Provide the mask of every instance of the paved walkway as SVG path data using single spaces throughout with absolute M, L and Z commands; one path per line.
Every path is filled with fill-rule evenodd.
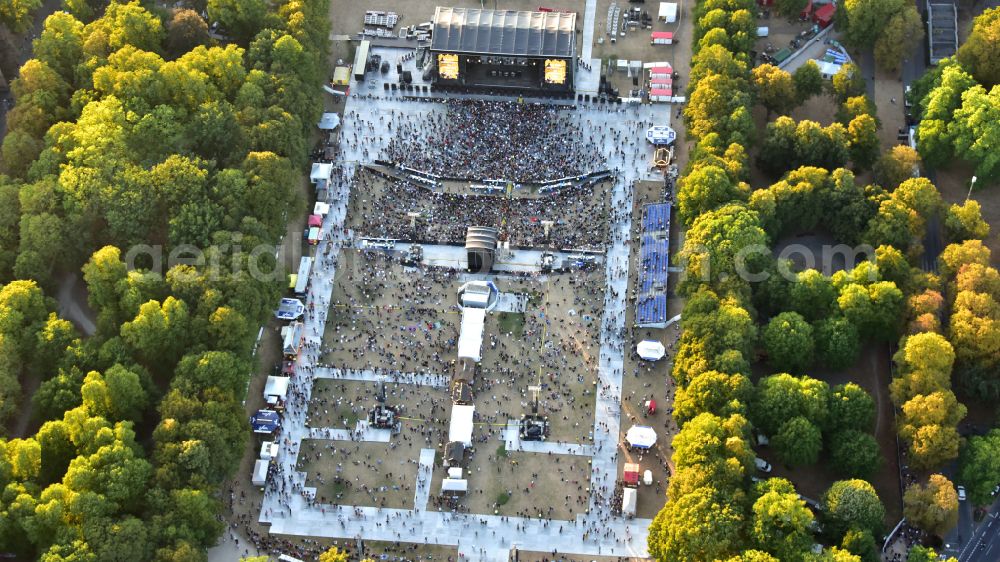
M 332 379 L 354 381 L 381 382 L 416 385 L 421 386 L 430 386 L 438 388 L 449 388 L 450 378 L 444 375 L 417 373 L 409 373 L 397 371 L 346 369 L 323 366 L 314 366 L 312 373 L 315 379 Z
M 414 502 L 415 511 L 424 511 L 429 503 L 430 491 L 435 454 L 435 449 L 421 449 L 419 456 L 419 465 L 417 477 L 417 483 Z
M 518 420 L 509 420 L 504 432 L 505 450 L 512 452 L 527 452 L 545 454 L 555 454 L 574 455 L 592 457 L 595 449 L 590 445 L 545 441 L 524 441 L 520 439 L 519 434 L 520 425 Z
M 581 58 L 586 61 L 590 61 L 591 59 L 594 37 L 594 31 L 595 27 L 597 0 L 586 0 L 583 29 L 583 41 Z
M 617 472 L 617 448 L 619 443 L 629 239 L 633 182 L 644 172 L 653 152 L 640 136 L 642 121 L 669 124 L 669 105 L 605 109 L 580 108 L 577 113 L 591 131 L 591 139 L 617 174 L 611 205 L 624 213 L 624 219 L 611 224 L 613 241 L 607 253 L 606 268 L 607 283 L 598 374 L 601 391 L 597 396 L 592 463 L 590 510 L 572 521 L 431 512 L 425 510 L 427 489 L 418 487 L 415 510 L 405 510 L 311 504 L 297 492 L 282 498 L 271 479 L 266 490 L 259 521 L 271 525 L 271 533 L 306 536 L 416 542 L 455 545 L 466 559 L 506 561 L 511 547 L 535 551 L 618 556 L 646 556 L 647 519 L 628 520 L 611 515 L 609 504 Z M 324 332 L 324 316 L 308 313 L 304 319 L 307 339 L 314 344 L 299 355 L 299 376 L 293 378 L 291 393 L 304 399 L 286 409 L 279 438 L 278 477 L 287 479 L 286 489 L 305 490 L 305 474 L 294 469 L 301 441 L 311 435 L 306 423 L 306 408 L 296 405 L 309 402 L 314 378 L 387 381 L 447 386 L 447 378 L 440 375 L 347 370 L 318 366 L 319 352 L 316 343 Z M 345 245 L 343 230 L 347 197 L 346 181 L 354 167 L 347 163 L 344 177 L 333 179 L 330 200 L 335 202 L 322 230 L 332 236 L 319 244 L 307 301 L 323 311 L 330 305 L 338 248 Z M 346 131 L 356 131 L 358 118 L 388 116 L 383 100 L 349 97 L 343 126 Z M 366 146 L 345 147 L 345 162 L 354 163 L 375 156 L 390 136 L 375 126 Z M 437 104 L 395 102 L 395 110 L 417 111 Z M 433 462 L 433 450 L 421 450 L 421 467 Z M 606 131 L 619 131 L 630 142 L 621 142 Z M 374 521 L 385 521 L 386 525 L 374 526 Z
M 309 438 L 314 439 L 322 439 L 342 441 L 373 442 L 391 443 L 391 430 L 385 429 L 372 428 L 367 421 L 358 421 L 354 430 L 338 428 L 309 428 Z
M 528 299 L 528 295 L 519 293 L 508 293 L 500 292 L 498 295 L 497 305 L 493 312 L 509 312 L 522 313 L 526 311 Z

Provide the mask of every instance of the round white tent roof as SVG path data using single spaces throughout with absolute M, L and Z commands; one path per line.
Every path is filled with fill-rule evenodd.
M 655 430 L 651 427 L 647 426 L 633 426 L 626 432 L 626 441 L 632 446 L 640 448 L 650 448 L 655 444 L 657 437 Z
M 664 345 L 660 342 L 656 341 L 644 340 L 638 344 L 636 349 L 637 353 L 642 359 L 650 361 L 658 360 L 664 357 L 666 351 Z

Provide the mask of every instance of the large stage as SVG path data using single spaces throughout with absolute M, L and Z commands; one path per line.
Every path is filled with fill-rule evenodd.
M 567 93 L 573 91 L 576 64 L 576 14 L 563 12 L 539 12 L 438 7 L 435 12 L 430 50 L 435 66 L 435 85 L 447 87 L 501 89 L 532 92 Z

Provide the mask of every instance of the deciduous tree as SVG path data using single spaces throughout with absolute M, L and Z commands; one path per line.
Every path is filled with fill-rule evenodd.
M 843 103 L 849 98 L 865 94 L 865 80 L 859 67 L 852 63 L 845 63 L 840 69 L 832 78 L 832 90 L 836 99 L 839 103 Z
M 922 18 L 912 3 L 904 6 L 897 12 L 890 17 L 884 29 L 881 30 L 874 44 L 874 56 L 876 64 L 884 70 L 894 73 L 898 72 L 903 61 L 924 38 Z
M 706 371 L 692 378 L 686 386 L 677 389 L 674 404 L 674 416 L 681 424 L 703 412 L 708 412 L 720 416 L 727 416 L 738 413 L 743 415 L 753 391 L 752 385 L 747 377 L 741 374 L 727 374 L 714 371 Z
M 772 553 L 785 561 L 801 560 L 812 544 L 812 528 L 815 523 L 813 514 L 796 492 L 794 487 L 789 481 L 779 478 L 773 478 L 762 482 L 756 486 L 757 497 L 751 509 L 750 534 L 753 545 L 760 550 Z
M 30 27 L 31 21 L 33 14 L 42 4 L 41 0 L 0 0 L 0 22 L 14 33 L 22 33 Z
M 993 501 L 992 493 L 995 486 L 1000 484 L 1000 430 L 995 429 L 983 436 L 970 436 L 962 449 L 959 461 L 958 481 L 966 487 L 971 501 L 977 505 L 987 505 Z
M 883 527 L 885 512 L 883 505 L 872 485 L 864 480 L 853 479 L 834 482 L 824 496 L 823 500 L 826 511 L 828 525 L 834 533 L 842 533 L 852 526 L 878 533 Z
M 824 80 L 818 66 L 814 60 L 807 60 L 804 64 L 797 68 L 793 74 L 793 80 L 795 87 L 797 97 L 799 104 L 812 97 L 822 93 L 824 85 Z
M 796 466 L 813 464 L 818 460 L 822 445 L 822 437 L 820 428 L 802 416 L 786 421 L 779 429 L 777 434 L 773 436 L 772 441 L 775 450 L 783 463 L 789 466 Z
M 909 486 L 903 496 L 904 510 L 904 515 L 911 524 L 938 537 L 942 537 L 957 524 L 959 503 L 958 496 L 954 486 L 946 477 L 940 474 L 931 474 L 926 484 L 915 483 Z
M 903 10 L 906 5 L 905 0 L 847 0 L 838 7 L 838 11 L 843 11 L 837 24 L 844 24 L 842 31 L 845 40 L 852 45 L 859 47 L 872 47 L 884 33 L 889 22 L 892 18 Z
M 790 110 L 796 104 L 797 94 L 791 74 L 770 64 L 764 64 L 755 67 L 752 72 L 752 78 L 758 100 L 768 111 L 783 114 Z
M 914 149 L 907 145 L 896 145 L 884 153 L 875 164 L 873 170 L 877 182 L 882 186 L 888 189 L 893 189 L 904 181 L 919 174 L 920 156 Z
M 194 10 L 186 9 L 174 10 L 167 27 L 167 45 L 170 52 L 176 55 L 185 53 L 200 45 L 204 45 L 209 42 L 208 27 L 205 21 Z
M 855 429 L 847 429 L 833 432 L 829 438 L 830 459 L 833 467 L 839 474 L 851 478 L 871 478 L 880 468 L 882 461 L 882 456 L 878 444 L 872 435 Z
M 982 218 L 980 205 L 977 201 L 969 199 L 961 205 L 951 204 L 945 217 L 944 224 L 949 240 L 955 242 L 960 242 L 970 239 L 984 239 L 989 233 L 990 228 L 988 223 Z
M 1000 175 L 1000 155 L 991 147 L 1000 146 L 1000 87 L 994 86 L 989 92 L 981 86 L 975 86 L 962 94 L 962 105 L 954 112 L 953 119 L 948 126 L 948 134 L 953 138 L 955 154 L 975 164 L 977 176 L 992 178 Z
M 768 355 L 769 362 L 777 371 L 800 372 L 812 364 L 814 347 L 813 332 L 812 326 L 808 324 L 802 316 L 794 312 L 784 312 L 771 319 L 763 333 L 763 342 Z
M 690 225 L 695 218 L 702 214 L 723 204 L 739 200 L 746 200 L 750 191 L 749 186 L 743 182 L 736 182 L 728 175 L 725 169 L 712 165 L 701 165 L 691 171 L 681 180 L 677 197 L 679 216 L 685 225 Z
M 956 57 L 963 67 L 969 71 L 980 83 L 986 86 L 992 86 L 1000 83 L 1000 48 L 998 44 L 1000 40 L 1000 7 L 996 7 L 985 10 L 978 16 L 974 20 L 972 31 L 958 50 Z
M 778 374 L 763 378 L 759 381 L 751 409 L 755 425 L 760 428 L 768 435 L 774 435 L 785 422 L 796 417 L 802 417 L 819 426 L 827 422 L 829 386 L 824 382 L 807 377 L 796 378 L 786 374 Z
M 873 116 L 862 114 L 853 118 L 848 125 L 848 133 L 850 145 L 851 160 L 856 167 L 862 169 L 868 169 L 876 160 L 881 143 L 877 131 L 877 124 Z
M 832 369 L 841 369 L 856 363 L 860 350 L 860 338 L 857 327 L 849 320 L 842 316 L 836 316 L 819 321 L 814 326 L 816 360 L 821 364 Z

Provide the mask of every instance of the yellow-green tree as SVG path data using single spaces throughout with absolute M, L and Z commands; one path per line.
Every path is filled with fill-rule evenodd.
M 907 488 L 903 498 L 904 508 L 904 515 L 911 524 L 938 537 L 942 537 L 957 524 L 959 503 L 958 496 L 954 486 L 951 481 L 941 474 L 931 474 L 925 484 L 916 483 Z

